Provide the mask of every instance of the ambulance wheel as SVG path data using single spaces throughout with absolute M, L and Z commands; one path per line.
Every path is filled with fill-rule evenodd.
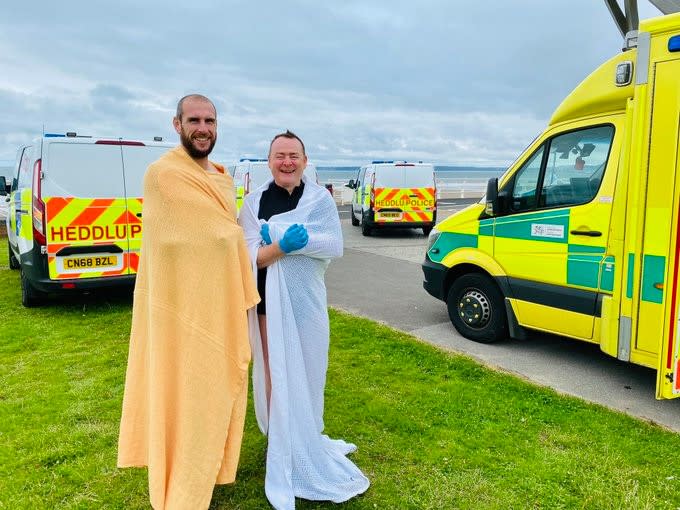
M 507 319 L 504 304 L 504 298 L 498 287 L 490 277 L 479 273 L 468 273 L 457 278 L 450 287 L 447 299 L 447 306 L 450 319 L 457 331 L 463 336 L 471 340 L 483 343 L 493 343 L 504 339 L 508 337 Z
M 9 268 L 13 270 L 19 269 L 20 268 L 20 264 L 19 262 L 14 255 L 8 240 L 8 250 Z
M 21 277 L 22 305 L 25 307 L 34 307 L 40 305 L 43 301 L 45 297 L 44 293 L 34 289 L 26 277 L 24 272 L 22 269 L 21 273 Z
M 351 224 L 353 226 L 359 226 L 360 222 L 354 215 L 352 208 L 350 208 Z

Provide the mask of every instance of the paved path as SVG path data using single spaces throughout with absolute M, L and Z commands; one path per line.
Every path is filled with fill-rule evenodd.
M 420 264 L 424 257 L 427 240 L 420 230 L 410 229 L 380 232 L 370 237 L 363 237 L 359 228 L 350 226 L 347 208 L 340 207 L 345 243 L 345 255 L 330 265 L 326 278 L 330 305 L 380 322 L 409 333 L 441 348 L 469 355 L 487 365 L 505 370 L 542 385 L 651 421 L 680 433 L 680 400 L 658 401 L 654 399 L 656 371 L 619 361 L 601 353 L 598 346 L 553 336 L 536 334 L 524 341 L 511 340 L 491 345 L 475 343 L 459 336 L 449 321 L 445 304 L 431 297 L 423 290 Z M 441 207 L 441 218 L 446 208 L 449 212 L 462 208 L 457 201 L 449 201 Z

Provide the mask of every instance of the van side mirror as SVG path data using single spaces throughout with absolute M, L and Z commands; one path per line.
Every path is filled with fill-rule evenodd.
M 356 185 L 354 179 L 350 179 L 349 183 L 345 185 L 347 187 L 351 189 L 355 189 Z
M 486 206 L 485 211 L 486 215 L 491 217 L 495 216 L 499 214 L 498 185 L 498 178 L 494 177 L 489 179 L 487 183 L 486 198 Z
M 6 195 L 8 191 L 7 186 L 6 180 L 5 176 L 0 176 L 0 195 Z
M 13 178 L 11 186 L 11 190 L 16 190 L 18 187 L 18 182 L 17 178 Z

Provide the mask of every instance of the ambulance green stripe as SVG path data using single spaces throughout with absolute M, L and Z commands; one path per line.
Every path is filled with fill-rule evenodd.
M 598 287 L 599 273 L 599 268 L 602 257 L 598 256 L 576 255 L 569 255 L 567 259 L 567 284 L 572 285 L 577 285 L 596 289 Z
M 478 235 L 443 232 L 439 237 L 428 253 L 430 258 L 434 262 L 441 262 L 443 258 L 455 249 L 467 247 L 476 248 L 478 247 Z
M 593 246 L 574 244 L 568 244 L 568 253 L 605 253 L 605 248 L 603 247 Z
M 633 282 L 635 259 L 635 255 L 629 252 L 628 257 L 627 285 L 626 296 L 628 299 L 632 299 L 633 289 Z
M 661 304 L 663 299 L 663 290 L 657 289 L 654 284 L 660 283 L 664 284 L 665 266 L 665 257 L 653 255 L 644 255 L 642 271 L 643 273 L 642 279 L 641 300 Z
M 600 289 L 606 291 L 613 291 L 614 282 L 615 266 L 615 258 L 612 256 L 607 256 L 604 261 L 600 276 Z

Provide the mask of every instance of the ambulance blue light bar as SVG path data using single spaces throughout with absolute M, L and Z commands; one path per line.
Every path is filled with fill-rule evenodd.
M 390 164 L 395 162 L 392 160 L 375 160 L 370 163 L 375 164 Z
M 670 38 L 668 44 L 668 48 L 669 52 L 675 52 L 680 51 L 680 35 L 675 35 Z
M 45 133 L 44 136 L 44 138 L 52 138 L 63 137 L 67 136 L 65 134 L 53 133 Z
M 265 162 L 269 160 L 265 159 L 249 158 L 248 158 L 241 158 L 240 157 L 239 162 L 249 161 L 250 162 Z

